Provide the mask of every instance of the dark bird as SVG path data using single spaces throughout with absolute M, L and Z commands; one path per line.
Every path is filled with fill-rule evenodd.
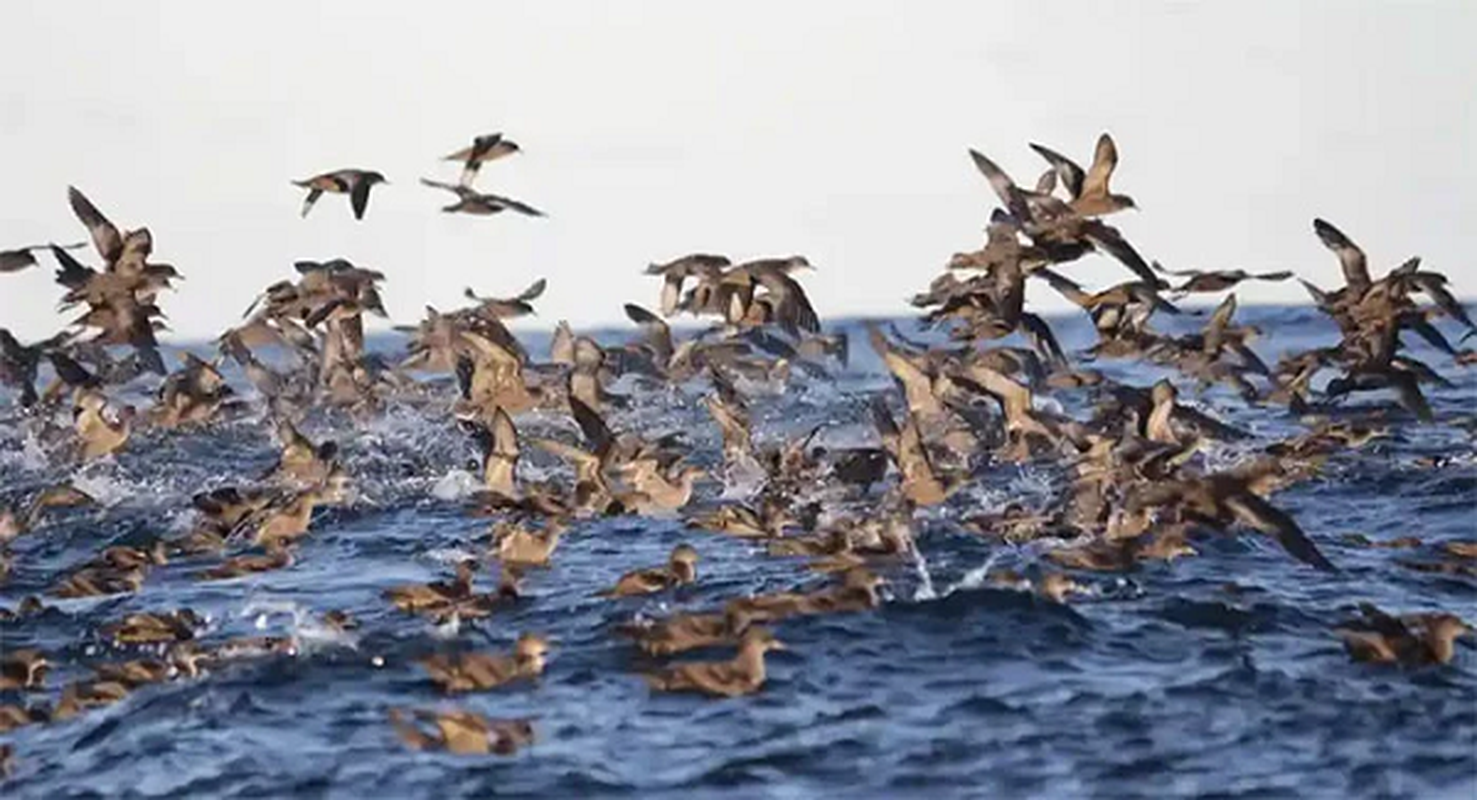
M 1238 522 L 1270 535 L 1293 557 L 1320 570 L 1337 571 L 1291 516 L 1272 505 L 1257 492 L 1259 482 L 1275 476 L 1273 472 L 1240 470 L 1132 486 L 1126 506 L 1129 512 L 1155 507 L 1177 509 L 1183 521 L 1210 525 L 1223 530 Z
M 1232 288 L 1244 281 L 1253 280 L 1276 282 L 1284 281 L 1293 277 L 1292 271 L 1282 271 L 1259 273 L 1250 273 L 1242 269 L 1222 270 L 1170 270 L 1163 267 L 1157 261 L 1150 264 L 1154 269 L 1164 274 L 1190 278 L 1182 284 L 1170 289 L 1177 294 L 1217 292 Z
M 462 162 L 465 166 L 459 183 L 463 186 L 470 186 L 483 164 L 521 151 L 520 147 L 512 140 L 504 138 L 500 132 L 475 137 L 471 145 L 446 156 L 441 160 Z
M 710 291 L 731 264 L 727 256 L 707 254 L 692 254 L 664 263 L 651 263 L 644 273 L 650 275 L 659 275 L 663 277 L 664 283 L 661 295 L 661 313 L 665 316 L 671 316 L 678 308 L 685 279 L 697 278 L 701 287 Z M 705 308 L 708 304 L 700 298 L 694 305 Z
M 1334 632 L 1340 637 L 1353 660 L 1362 662 L 1396 664 L 1404 666 L 1419 666 L 1450 663 L 1455 654 L 1454 639 L 1474 632 L 1473 628 L 1455 615 L 1447 613 L 1426 613 L 1395 617 L 1368 603 L 1360 605 L 1362 618 L 1345 623 Z
M 442 212 L 488 216 L 511 210 L 524 215 L 539 217 L 546 216 L 543 212 L 520 201 L 498 195 L 477 192 L 465 184 L 450 184 L 422 178 L 421 183 L 426 186 L 450 191 L 458 197 L 457 203 L 442 207 Z
M 1322 219 L 1315 219 L 1313 223 L 1315 232 L 1324 245 L 1338 257 L 1343 271 L 1346 286 L 1355 296 L 1360 296 L 1371 286 L 1371 281 L 1365 253 L 1337 228 Z
M 355 219 L 362 220 L 368 205 L 370 190 L 374 185 L 387 182 L 386 178 L 379 172 L 356 169 L 344 169 L 321 174 L 308 179 L 292 182 L 296 186 L 308 189 L 301 211 L 301 216 L 305 217 L 319 198 L 326 192 L 349 195 Z

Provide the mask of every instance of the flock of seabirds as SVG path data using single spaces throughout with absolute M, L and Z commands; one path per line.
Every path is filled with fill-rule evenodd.
M 75 187 L 68 196 L 101 261 L 90 267 L 73 254 L 87 243 L 27 247 L 0 252 L 0 272 L 17 272 L 54 258 L 64 308 L 86 309 L 65 331 L 28 345 L 0 328 L 0 374 L 56 461 L 92 462 L 122 451 L 143 430 L 189 433 L 227 420 L 260 419 L 281 445 L 280 459 L 266 474 L 194 497 L 193 531 L 149 546 L 110 546 L 58 579 L 46 594 L 64 599 L 146 592 L 150 568 L 171 559 L 197 559 L 200 581 L 226 581 L 291 567 L 319 508 L 345 502 L 352 481 L 334 441 L 311 441 L 297 427 L 309 412 L 363 419 L 396 402 L 434 409 L 465 431 L 481 455 L 482 484 L 467 512 L 492 518 L 485 560 L 463 560 L 444 581 L 386 588 L 386 601 L 437 624 L 486 618 L 531 598 L 522 585 L 556 557 L 560 539 L 588 518 L 628 514 L 682 517 L 693 533 L 664 563 L 628 573 L 603 591 L 610 599 L 666 595 L 700 580 L 700 536 L 741 537 L 758 557 L 792 560 L 802 568 L 791 591 L 733 597 L 711 608 L 651 619 L 638 614 L 615 631 L 648 658 L 642 676 L 654 691 L 739 696 L 764 688 L 766 652 L 785 647 L 775 632 L 797 616 L 863 613 L 878 606 L 886 572 L 917 557 L 917 515 L 947 500 L 989 464 L 1034 462 L 1059 470 L 1059 491 L 1049 504 L 961 515 L 962 529 L 1006 543 L 1065 539 L 1037 565 L 990 573 L 989 582 L 1062 604 L 1090 591 L 1085 572 L 1129 572 L 1146 563 L 1196 555 L 1194 538 L 1214 532 L 1264 534 L 1310 570 L 1337 569 L 1274 496 L 1400 425 L 1433 421 L 1422 386 L 1449 385 L 1433 368 L 1403 352 L 1406 336 L 1417 335 L 1463 366 L 1477 361 L 1432 324 L 1438 317 L 1477 332 L 1443 277 L 1412 259 L 1376 278 L 1362 249 L 1330 223 L 1314 220 L 1314 233 L 1341 262 L 1345 285 L 1329 291 L 1304 283 L 1318 308 L 1338 325 L 1341 342 L 1265 363 L 1249 346 L 1260 330 L 1237 322 L 1234 292 L 1190 335 L 1162 335 L 1151 324 L 1187 294 L 1228 292 L 1247 280 L 1290 280 L 1291 272 L 1170 271 L 1144 259 L 1105 218 L 1135 205 L 1109 185 L 1119 154 L 1104 133 L 1087 168 L 1039 144 L 1047 168 L 1033 185 L 1017 184 L 987 156 L 970 154 L 998 198 L 981 248 L 959 254 L 913 303 L 949 342 L 925 346 L 895 328 L 867 327 L 869 340 L 897 388 L 868 398 L 876 445 L 824 448 L 819 433 L 762 438 L 750 421 L 753 404 L 791 380 L 821 381 L 849 356 L 845 334 L 826 335 L 798 277 L 811 265 L 801 256 L 734 262 L 722 255 L 692 254 L 645 270 L 662 285 L 658 307 L 624 306 L 639 333 L 624 346 L 604 346 L 560 323 L 546 361 L 533 357 L 504 323 L 532 312 L 544 280 L 513 297 L 468 296 L 464 309 L 425 312 L 399 361 L 365 349 L 365 315 L 387 316 L 379 294 L 383 274 L 342 261 L 296 263 L 296 277 L 267 286 L 240 323 L 220 335 L 214 361 L 184 353 L 172 372 L 159 353 L 160 297 L 181 275 L 153 260 L 149 229 L 121 230 Z M 0 731 L 60 721 L 118 702 L 149 683 L 196 678 L 239 661 L 295 655 L 293 637 L 257 637 L 208 642 L 202 616 L 184 608 L 127 615 L 97 630 L 119 657 L 87 665 L 95 674 L 48 693 L 48 653 L 6 645 L 0 655 Z M 1208 445 L 1249 435 L 1181 401 L 1173 381 L 1142 387 L 1116 382 L 1063 352 L 1046 320 L 1026 309 L 1025 286 L 1041 280 L 1089 314 L 1097 335 L 1090 358 L 1142 360 L 1171 368 L 1201 388 L 1223 383 L 1251 404 L 1286 407 L 1306 428 L 1217 470 L 1202 456 Z M 1333 631 L 1355 660 L 1407 666 L 1448 663 L 1468 624 L 1449 613 L 1392 614 L 1366 604 Z M 490 718 L 470 711 L 395 708 L 388 719 L 406 747 L 509 754 L 533 741 L 535 720 Z M 411 666 L 450 695 L 535 680 L 544 670 L 551 642 L 525 631 L 510 652 L 448 651 Z M 629 409 L 695 383 L 722 441 L 721 466 L 704 467 L 681 431 L 645 436 L 620 422 Z M 94 499 L 65 483 L 23 497 L 0 489 L 0 583 L 26 552 L 26 537 Z M 446 213 L 540 215 L 532 206 L 474 188 L 482 166 L 520 151 L 515 142 L 494 133 L 447 157 L 465 166 L 458 183 L 423 182 L 456 195 Z M 1477 577 L 1477 541 L 1364 541 L 1363 546 L 1425 548 L 1402 567 Z M 324 193 L 347 194 L 356 219 L 364 216 L 378 172 L 346 169 L 303 180 L 305 216 Z M 1089 253 L 1103 253 L 1129 270 L 1132 279 L 1095 291 L 1063 273 Z M 1400 407 L 1330 417 L 1344 395 L 1392 389 Z M 139 410 L 108 395 L 151 372 L 161 377 L 152 406 Z M 1086 393 L 1095 412 L 1077 419 L 1035 400 L 1046 393 Z M 754 486 L 742 499 L 701 500 L 694 486 L 743 477 Z M 568 465 L 540 483 L 521 473 L 518 461 L 533 450 Z M 22 625 L 48 602 L 32 595 L 0 613 L 5 627 Z M 713 321 L 711 328 L 681 340 L 667 322 L 680 314 Z M 573 422 L 532 435 L 518 426 L 534 410 Z M 322 623 L 338 629 L 357 625 L 351 614 L 331 610 Z M 233 362 L 255 394 L 227 382 L 225 361 Z M 447 381 L 417 380 L 416 375 L 454 374 L 457 395 L 447 398 Z M 612 382 L 630 374 L 641 391 L 617 394 Z M 672 658 L 727 648 L 730 659 Z M 1319 392 L 1313 380 L 1326 370 L 1335 374 Z

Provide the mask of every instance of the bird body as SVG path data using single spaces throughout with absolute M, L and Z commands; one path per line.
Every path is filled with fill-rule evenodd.
M 370 192 L 373 186 L 387 182 L 383 174 L 374 171 L 358 169 L 341 169 L 320 174 L 303 180 L 293 181 L 294 185 L 308 190 L 303 203 L 300 216 L 305 217 L 317 201 L 325 192 L 349 195 L 352 209 L 356 220 L 362 220 L 367 208 Z

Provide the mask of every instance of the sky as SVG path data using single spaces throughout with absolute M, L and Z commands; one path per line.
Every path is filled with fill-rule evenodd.
M 821 316 L 902 314 L 953 253 L 978 248 L 993 196 L 966 153 L 977 147 L 1026 183 L 1045 166 L 1026 144 L 1040 141 L 1087 164 L 1097 134 L 1110 130 L 1122 156 L 1113 184 L 1141 207 L 1111 220 L 1146 255 L 1172 267 L 1290 269 L 1325 288 L 1339 285 L 1338 264 L 1311 233 L 1312 217 L 1328 218 L 1368 251 L 1376 275 L 1415 254 L 1450 277 L 1459 296 L 1477 295 L 1477 157 L 1477 47 L 1477 3 L 1288 2 L 1186 3 L 575 3 L 134 3 L 44 1 L 6 4 L 7 41 L 0 53 L 0 248 L 85 238 L 66 203 L 66 186 L 77 185 L 119 226 L 151 228 L 157 261 L 174 264 L 188 279 L 161 301 L 176 340 L 211 336 L 234 322 L 262 286 L 291 276 L 293 260 L 343 257 L 386 273 L 385 300 L 395 322 L 415 322 L 425 306 L 456 307 L 463 287 L 511 295 L 541 276 L 550 282 L 532 325 L 620 323 L 624 301 L 656 305 L 659 286 L 642 268 L 693 251 L 725 253 L 736 260 L 803 253 L 818 269 L 802 278 Z M 417 184 L 420 176 L 454 180 L 457 167 L 438 158 L 491 131 L 503 131 L 525 151 L 485 167 L 478 186 L 546 209 L 547 219 L 441 214 L 447 195 Z M 48 258 L 41 269 L 0 276 L 0 323 L 25 340 L 49 335 L 63 324 Z M 378 169 L 392 184 L 375 189 L 365 221 L 354 222 L 345 197 L 327 195 L 305 220 L 291 180 L 342 167 Z M 1107 259 L 1087 258 L 1065 271 L 1094 288 L 1132 277 Z M 1242 286 L 1241 303 L 1306 301 L 1292 282 Z M 1046 287 L 1032 286 L 1028 302 L 1042 311 L 1068 307 Z

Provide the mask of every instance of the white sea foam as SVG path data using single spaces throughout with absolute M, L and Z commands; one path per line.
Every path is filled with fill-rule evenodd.
M 454 469 L 442 476 L 431 489 L 431 496 L 443 501 L 461 500 L 469 497 L 478 490 L 482 488 L 482 482 L 477 480 L 477 476 L 463 469 Z

